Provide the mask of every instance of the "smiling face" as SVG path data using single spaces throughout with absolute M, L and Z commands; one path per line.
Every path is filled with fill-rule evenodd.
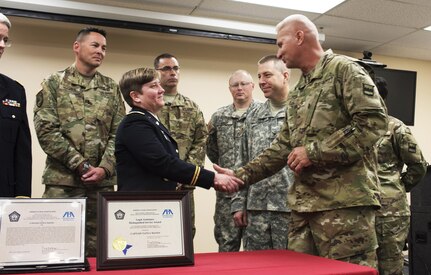
M 296 38 L 294 28 L 291 26 L 286 26 L 280 30 L 277 34 L 277 44 L 278 48 L 277 53 L 277 57 L 285 63 L 288 68 L 299 68 L 297 61 L 298 55 L 297 50 L 297 46 L 298 42 Z
M 164 91 L 160 84 L 160 80 L 157 78 L 143 85 L 140 92 L 133 91 L 129 94 L 133 100 L 135 106 L 140 107 L 154 114 L 161 110 L 164 105 L 164 101 L 163 97 Z
M 258 64 L 257 71 L 257 76 L 259 79 L 259 86 L 263 93 L 266 98 L 273 99 L 277 99 L 283 91 L 287 81 L 287 76 L 278 70 L 275 66 L 274 61 L 270 60 L 270 61 L 260 64 Z
M 82 37 L 79 41 L 75 41 L 73 47 L 76 57 L 76 63 L 78 63 L 78 66 L 82 66 L 91 70 L 94 70 L 101 65 L 106 53 L 106 39 L 103 35 L 96 32 L 90 32 L 89 34 Z

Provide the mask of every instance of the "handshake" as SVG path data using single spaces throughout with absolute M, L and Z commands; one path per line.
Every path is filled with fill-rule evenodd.
M 244 186 L 244 182 L 240 179 L 234 176 L 233 170 L 223 168 L 215 164 L 213 166 L 217 174 L 215 174 L 214 181 L 214 189 L 218 191 L 229 193 L 233 193 L 238 191 L 240 188 Z

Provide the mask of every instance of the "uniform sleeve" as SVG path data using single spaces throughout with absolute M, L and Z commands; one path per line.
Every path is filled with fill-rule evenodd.
M 125 108 L 118 85 L 115 84 L 114 93 L 115 94 L 114 98 L 115 102 L 114 107 L 115 105 L 115 110 L 112 122 L 110 126 L 109 136 L 107 145 L 101 161 L 98 167 L 102 167 L 106 169 L 108 174 L 107 177 L 113 176 L 115 173 L 115 154 L 114 156 L 115 148 L 115 142 L 116 132 L 118 127 L 122 120 L 125 115 Z
M 236 176 L 240 178 L 247 184 L 252 184 L 257 182 L 274 174 L 286 166 L 288 154 L 291 152 L 292 148 L 290 142 L 290 135 L 289 130 L 286 119 L 278 135 L 270 147 L 261 152 L 257 157 L 244 166 L 234 171 Z
M 161 143 L 153 128 L 145 123 L 138 122 L 129 125 L 122 129 L 122 141 L 125 146 L 142 168 L 152 172 L 160 177 L 185 184 L 192 185 L 198 185 L 208 189 L 213 185 L 214 177 L 214 173 L 210 171 L 186 162 L 168 153 Z
M 61 163 L 73 171 L 78 167 L 81 162 L 85 161 L 85 159 L 73 145 L 70 141 L 63 136 L 56 106 L 57 106 L 56 88 L 57 90 L 58 88 L 60 80 L 58 76 L 52 76 L 42 82 L 42 90 L 37 94 L 36 103 L 34 110 L 34 123 L 37 136 L 41 147 L 47 155 Z
M 378 91 L 371 79 L 357 64 L 346 64 L 337 77 L 336 84 L 337 96 L 343 106 L 341 109 L 345 109 L 347 112 L 346 116 L 350 119 L 350 123 L 322 140 L 318 140 L 305 145 L 309 159 L 315 164 L 327 165 L 329 163 L 337 165 L 347 165 L 355 162 L 362 158 L 364 152 L 370 150 L 377 141 L 387 130 L 387 123 L 388 123 L 385 105 L 378 93 Z
M 399 150 L 399 156 L 402 161 L 406 166 L 407 168 L 405 173 L 403 173 L 401 179 L 405 187 L 408 192 L 425 176 L 427 168 L 427 164 L 417 143 L 409 128 L 403 124 L 394 133 L 395 141 L 395 145 Z
M 198 166 L 203 166 L 205 161 L 206 147 L 206 139 L 208 135 L 208 132 L 207 128 L 202 111 L 198 107 L 195 120 L 196 122 L 195 131 L 193 136 L 193 140 L 189 152 L 187 152 L 185 160 L 186 162 L 191 163 Z
M 208 130 L 208 137 L 206 141 L 206 149 L 207 155 L 210 161 L 213 163 L 219 164 L 219 152 L 217 136 L 217 118 L 216 114 L 217 113 L 213 114 L 207 128 Z
M 27 111 L 26 112 L 27 105 L 25 91 L 23 88 L 22 93 L 22 99 L 23 106 L 20 107 L 23 108 L 24 116 L 19 129 L 17 140 L 17 144 L 15 150 L 15 162 L 14 167 L 16 183 L 15 196 L 26 196 L 30 197 L 32 188 L 31 184 L 32 176 L 32 161 L 31 140 L 31 136 L 28 122 Z

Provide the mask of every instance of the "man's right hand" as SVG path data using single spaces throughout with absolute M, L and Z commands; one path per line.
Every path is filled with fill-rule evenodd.
M 234 223 L 236 227 L 246 227 L 247 225 L 247 216 L 246 211 L 238 211 L 234 213 L 233 217 Z
M 215 164 L 213 164 L 213 166 L 214 170 L 218 173 L 227 175 L 231 176 L 235 176 L 233 170 L 226 168 L 220 167 L 219 165 Z
M 215 174 L 214 181 L 214 189 L 218 191 L 224 192 L 231 193 L 237 192 L 240 188 L 240 187 L 244 185 L 243 181 L 233 176 L 231 176 L 223 174 Z

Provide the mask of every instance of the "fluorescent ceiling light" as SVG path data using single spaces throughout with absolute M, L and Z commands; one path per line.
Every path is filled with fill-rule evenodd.
M 427 26 L 429 27 L 424 28 L 424 30 L 429 31 L 431 31 L 431 26 Z
M 345 1 L 345 0 L 297 0 L 296 1 L 290 0 L 231 0 L 234 1 L 248 3 L 267 6 L 275 7 L 280 8 L 291 9 L 301 11 L 318 13 L 322 14 L 336 6 L 341 3 Z

